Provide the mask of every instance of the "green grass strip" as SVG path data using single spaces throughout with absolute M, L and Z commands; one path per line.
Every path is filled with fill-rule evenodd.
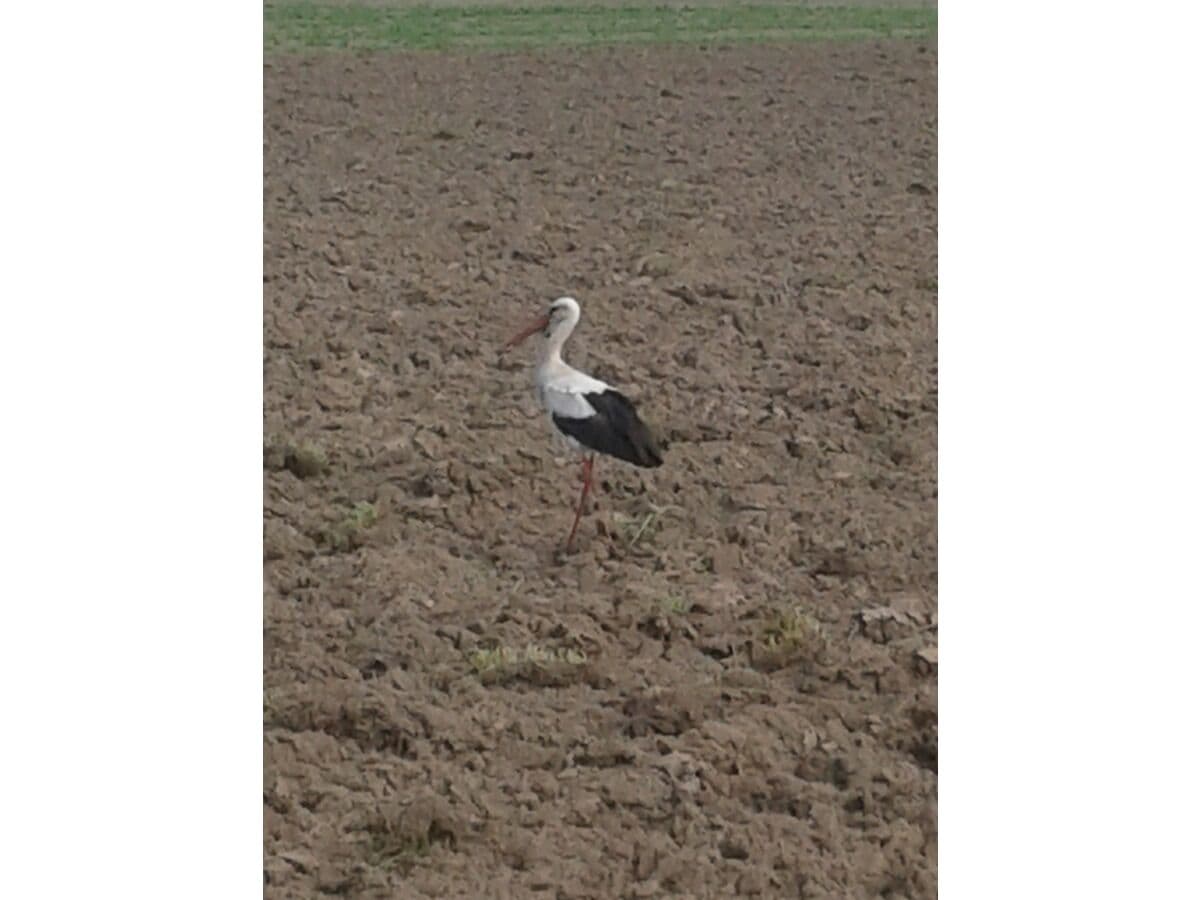
M 394 50 L 521 49 L 560 45 L 583 46 L 611 44 L 729 43 L 814 41 L 934 37 L 937 29 L 937 8 L 756 6 L 654 7 L 583 7 L 561 6 L 531 7 L 396 7 L 332 6 L 304 3 L 268 3 L 264 9 L 264 46 L 267 54 L 327 50 L 389 51 Z

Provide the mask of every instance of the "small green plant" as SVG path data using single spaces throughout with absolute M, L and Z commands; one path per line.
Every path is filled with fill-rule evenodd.
M 349 525 L 356 528 L 366 528 L 372 526 L 376 520 L 377 514 L 375 507 L 369 502 L 362 501 L 355 504 L 351 510 L 345 521 Z
M 635 549 L 640 544 L 650 544 L 661 530 L 663 513 L 674 507 L 662 508 L 651 506 L 646 513 L 635 516 L 616 514 L 616 520 L 625 540 L 626 545 L 631 549 Z
M 826 646 L 826 634 L 823 626 L 814 616 L 797 606 L 777 614 L 768 619 L 758 638 L 751 646 L 752 662 L 756 668 L 771 670 L 780 668 L 796 662 L 813 660 L 819 656 Z
M 387 870 L 398 870 L 405 874 L 411 871 L 420 860 L 429 856 L 437 846 L 454 846 L 456 842 L 455 834 L 436 820 L 423 827 L 416 827 L 407 823 L 376 822 L 369 828 L 365 849 L 366 860 L 372 865 Z
M 691 601 L 683 597 L 672 595 L 662 599 L 659 604 L 663 614 L 680 616 L 688 614 L 691 610 L 693 605 Z
M 427 793 L 405 802 L 384 803 L 365 824 L 363 849 L 366 861 L 371 865 L 387 870 L 400 870 L 406 874 L 422 859 L 434 853 L 438 847 L 454 848 L 457 843 L 458 826 L 448 805 Z
M 420 859 L 428 856 L 431 848 L 431 841 L 426 836 L 401 836 L 382 831 L 371 832 L 366 848 L 366 856 L 371 865 L 387 870 L 398 870 L 405 873 L 411 870 Z
M 325 529 L 319 537 L 321 542 L 333 552 L 345 552 L 360 547 L 365 543 L 367 530 L 377 521 L 377 511 L 373 504 L 362 501 L 354 504 L 337 523 Z
M 265 448 L 265 461 L 269 468 L 285 468 L 301 479 L 314 478 L 326 473 L 330 467 L 328 457 L 323 448 L 309 441 L 296 445 L 286 441 L 271 440 Z
M 823 638 L 823 626 L 815 617 L 798 607 L 794 608 L 775 617 L 769 622 L 764 632 L 764 643 L 768 646 L 786 650 L 790 650 L 805 647 Z
M 542 684 L 566 683 L 587 663 L 587 656 L 582 652 L 568 648 L 544 649 L 532 643 L 522 648 L 503 646 L 476 649 L 467 655 L 468 662 L 484 683 L 501 683 L 520 679 Z

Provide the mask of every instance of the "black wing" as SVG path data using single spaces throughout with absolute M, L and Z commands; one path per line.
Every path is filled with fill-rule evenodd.
M 593 416 L 581 419 L 553 415 L 552 419 L 559 430 L 589 449 L 621 459 L 643 467 L 656 467 L 662 465 L 662 451 L 652 434 L 639 417 L 634 406 L 624 395 L 612 389 L 601 392 L 582 395 L 597 413 Z

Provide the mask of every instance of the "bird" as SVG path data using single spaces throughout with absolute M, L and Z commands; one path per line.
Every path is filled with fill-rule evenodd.
M 563 296 L 551 302 L 546 312 L 538 316 L 504 345 L 505 352 L 540 331 L 542 337 L 533 378 L 537 398 L 548 414 L 552 425 L 570 449 L 582 456 L 582 490 L 566 546 L 568 552 L 572 548 L 584 506 L 593 484 L 595 454 L 602 454 L 645 468 L 662 466 L 664 449 L 626 396 L 605 382 L 577 370 L 563 361 L 562 349 L 580 321 L 581 309 L 575 297 Z

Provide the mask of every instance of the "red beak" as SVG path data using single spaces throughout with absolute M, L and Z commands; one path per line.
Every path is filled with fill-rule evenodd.
M 544 330 L 549 324 L 549 315 L 542 315 L 530 323 L 523 329 L 515 335 L 505 344 L 504 349 L 509 349 L 517 345 L 534 333 Z

